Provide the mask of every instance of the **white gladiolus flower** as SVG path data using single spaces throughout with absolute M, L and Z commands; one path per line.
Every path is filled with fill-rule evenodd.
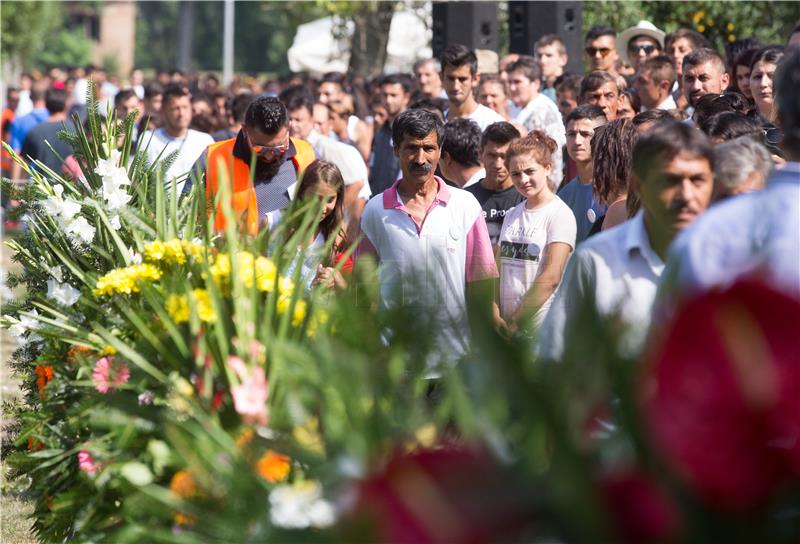
M 133 198 L 122 187 L 131 183 L 125 168 L 118 166 L 121 155 L 119 151 L 114 150 L 109 159 L 102 159 L 98 161 L 98 165 L 95 169 L 95 173 L 102 177 L 103 186 L 102 191 L 109 210 L 115 210 L 123 208 Z M 113 228 L 119 228 L 117 225 Z
M 34 317 L 22 315 L 17 322 L 8 327 L 8 331 L 17 341 L 19 346 L 23 346 L 30 342 L 41 340 L 42 338 L 38 335 L 31 333 L 26 338 L 25 333 L 30 331 L 34 331 L 40 328 L 40 323 L 36 318 L 40 314 L 34 309 L 28 312 Z
M 47 283 L 48 289 L 47 296 L 63 306 L 69 307 L 75 304 L 81 296 L 81 292 L 67 283 L 60 283 L 53 279 L 49 279 Z
M 104 181 L 104 196 L 109 210 L 117 210 L 125 207 L 132 198 L 124 189 L 118 188 L 106 192 L 105 183 Z
M 96 230 L 84 217 L 79 217 L 71 222 L 69 226 L 66 229 L 66 233 L 71 236 L 73 240 L 77 240 L 85 244 L 90 244 L 94 238 Z
M 270 517 L 272 524 L 278 527 L 293 529 L 299 529 L 311 527 L 324 528 L 333 525 L 336 519 L 336 513 L 333 505 L 322 497 L 322 489 L 320 483 L 313 481 L 306 481 L 288 485 L 278 486 L 271 491 L 269 496 L 270 508 Z
M 115 214 L 110 217 L 110 225 L 115 229 L 121 229 L 121 225 L 120 218 L 118 214 Z
M 115 149 L 111 153 L 110 159 L 99 159 L 97 162 L 97 166 L 94 172 L 102 177 L 110 176 L 118 169 L 121 156 L 121 152 Z
M 42 206 L 47 213 L 52 216 L 58 221 L 62 228 L 70 222 L 81 210 L 81 204 L 73 199 L 69 197 L 63 200 L 62 195 L 64 190 L 62 185 L 57 184 L 52 187 L 55 194 L 42 201 Z
M 59 266 L 55 266 L 53 267 L 47 267 L 49 274 L 59 283 L 63 282 L 63 269 Z

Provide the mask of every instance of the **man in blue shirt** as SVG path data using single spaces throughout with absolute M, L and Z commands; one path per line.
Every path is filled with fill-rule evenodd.
M 15 152 L 19 153 L 27 135 L 30 130 L 37 125 L 43 122 L 49 117 L 50 113 L 45 106 L 46 87 L 41 84 L 35 84 L 29 93 L 34 106 L 33 111 L 13 121 L 11 128 L 11 139 L 9 143 Z

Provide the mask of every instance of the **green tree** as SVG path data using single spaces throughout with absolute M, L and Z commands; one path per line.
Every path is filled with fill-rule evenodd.
M 600 1 L 583 3 L 583 18 L 585 30 L 596 24 L 608 24 L 619 30 L 635 25 L 640 20 L 649 20 L 668 33 L 682 27 L 692 28 L 704 34 L 716 48 L 722 50 L 725 44 L 741 38 L 753 37 L 765 44 L 775 43 L 785 44 L 789 32 L 800 19 L 800 3 L 791 1 L 733 2 L 703 1 L 674 2 L 666 1 L 623 1 L 598 0 Z
M 60 24 L 62 7 L 59 3 L 51 2 L 4 2 L 0 11 L 0 54 L 4 60 L 11 60 L 25 68 L 29 68 L 35 56 L 43 49 L 46 36 Z

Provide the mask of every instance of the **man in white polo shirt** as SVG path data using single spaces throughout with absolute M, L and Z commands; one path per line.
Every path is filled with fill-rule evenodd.
M 486 286 L 489 280 L 498 276 L 487 228 L 480 205 L 471 193 L 448 185 L 434 174 L 440 157 L 444 127 L 438 116 L 425 110 L 411 109 L 400 114 L 392 124 L 392 138 L 403 176 L 388 189 L 368 203 L 361 218 L 361 229 L 365 237 L 358 254 L 371 253 L 378 258 L 381 308 L 390 309 L 402 305 L 421 309 L 416 315 L 435 331 L 437 348 L 429 363 L 455 361 L 467 354 L 470 335 L 467 308 L 468 284 L 473 289 Z

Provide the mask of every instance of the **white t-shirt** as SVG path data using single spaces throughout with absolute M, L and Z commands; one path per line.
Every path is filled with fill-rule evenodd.
M 184 138 L 174 138 L 168 134 L 164 128 L 159 128 L 154 131 L 146 131 L 138 142 L 141 147 L 148 146 L 146 152 L 148 160 L 151 164 L 160 156 L 159 160 L 163 160 L 176 150 L 180 151 L 177 158 L 167 171 L 164 181 L 169 181 L 176 177 L 179 181 L 177 187 L 178 194 L 182 191 L 186 175 L 191 170 L 195 163 L 205 151 L 208 146 L 215 142 L 209 134 L 191 129 L 190 128 Z
M 499 238 L 500 252 L 500 306 L 501 314 L 505 319 L 515 313 L 527 292 L 533 287 L 538 274 L 540 262 L 547 258 L 546 249 L 549 244 L 562 241 L 574 249 L 576 236 L 576 221 L 571 209 L 556 195 L 550 202 L 536 209 L 527 209 L 525 200 L 506 213 Z M 543 321 L 552 302 L 553 295 L 538 309 L 533 320 L 537 326 Z
M 492 123 L 504 121 L 504 119 L 495 111 L 479 103 L 478 107 L 467 117 L 475 122 L 480 128 L 482 132 Z M 445 113 L 445 119 L 449 121 L 449 109 Z
M 318 233 L 309 247 L 297 247 L 295 258 L 291 261 L 284 272 L 285 277 L 293 278 L 298 265 L 300 266 L 300 281 L 304 284 L 306 292 L 310 291 L 314 280 L 316 276 L 318 267 L 324 258 L 325 240 L 322 234 Z M 269 229 L 274 229 L 282 222 L 284 210 L 275 210 L 265 214 Z M 278 241 L 272 237 L 272 244 L 268 251 L 268 255 L 272 255 L 276 249 L 275 244 Z

